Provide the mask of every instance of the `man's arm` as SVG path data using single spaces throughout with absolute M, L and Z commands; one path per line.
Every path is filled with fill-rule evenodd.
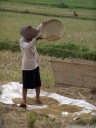
M 37 41 L 37 39 L 35 38 L 29 43 L 25 42 L 27 41 L 21 40 L 20 42 L 20 46 L 24 49 L 28 48 L 29 49 L 33 47 Z

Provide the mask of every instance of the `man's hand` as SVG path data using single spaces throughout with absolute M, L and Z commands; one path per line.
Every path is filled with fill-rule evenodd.
M 48 23 L 48 21 L 44 21 L 43 24 L 44 25 Z

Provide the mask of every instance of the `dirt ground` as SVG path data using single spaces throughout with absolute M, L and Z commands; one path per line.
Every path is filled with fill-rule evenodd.
M 94 87 L 95 88 L 91 87 L 93 88 L 78 87 L 74 86 L 68 87 L 58 86 L 54 86 L 56 87 L 52 87 L 44 89 L 43 90 L 50 92 L 58 93 L 59 94 L 70 98 L 84 100 L 96 106 L 96 88 Z
M 78 117 L 79 121 L 77 119 L 74 125 L 73 117 L 71 115 L 66 117 L 66 118 L 59 114 L 61 113 L 62 108 L 58 108 L 58 102 L 49 98 L 44 97 L 40 99 L 45 102 L 49 105 L 49 108 L 45 109 L 32 110 L 32 113 L 38 116 L 38 117 L 35 124 L 33 128 L 69 128 L 96 128 L 96 122 L 95 125 L 89 125 L 88 120 L 89 119 L 93 119 L 93 117 L 87 114 L 83 115 L 83 116 L 79 118 Z M 1 118 L 2 116 L 1 120 L 0 118 L 1 122 L 2 128 L 27 128 L 27 116 L 30 111 L 27 111 L 26 109 L 11 105 L 7 105 L 0 103 Z M 78 99 L 82 99 L 96 106 L 96 88 L 90 88 L 92 89 L 87 88 L 77 87 L 73 86 L 68 88 L 55 86 L 54 87 L 46 88 L 42 87 L 42 90 L 54 93 L 57 93 L 64 96 L 71 98 Z M 77 111 L 75 110 L 79 111 L 80 108 L 77 109 L 75 105 L 73 108 L 69 106 L 65 106 L 66 109 L 65 110 L 73 112 Z M 35 99 L 31 100 L 33 99 L 28 98 L 30 99 L 26 99 L 30 102 L 30 100 L 32 101 L 32 104 L 34 104 Z M 14 100 L 16 103 L 20 103 L 21 99 L 16 99 Z M 51 114 L 55 116 L 56 117 L 50 117 L 49 114 Z M 95 119 L 94 117 L 95 121 L 96 121 L 96 116 Z M 64 111 L 64 108 L 63 109 Z

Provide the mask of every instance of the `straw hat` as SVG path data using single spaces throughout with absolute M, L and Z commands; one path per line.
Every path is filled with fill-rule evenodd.
M 29 26 L 22 27 L 20 30 L 20 34 L 26 38 L 31 38 L 32 36 L 32 38 L 36 37 L 39 33 L 39 30 L 36 29 L 29 25 Z

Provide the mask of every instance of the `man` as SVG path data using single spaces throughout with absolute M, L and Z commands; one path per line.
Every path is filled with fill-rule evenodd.
M 38 28 L 36 28 L 36 29 L 31 26 L 27 26 L 20 29 L 20 33 L 22 37 L 20 40 L 20 46 L 22 53 L 22 76 L 23 86 L 22 90 L 23 100 L 20 106 L 22 107 L 26 107 L 27 100 L 26 102 L 27 89 L 34 89 L 35 87 L 36 95 L 36 103 L 38 104 L 42 104 L 41 100 L 40 99 L 40 92 L 41 82 L 39 68 L 39 60 L 37 51 L 35 46 L 36 42 L 40 39 L 44 39 L 40 36 L 39 37 L 40 30 L 41 32 L 43 25 L 47 22 L 42 22 L 44 23 L 40 24 Z

